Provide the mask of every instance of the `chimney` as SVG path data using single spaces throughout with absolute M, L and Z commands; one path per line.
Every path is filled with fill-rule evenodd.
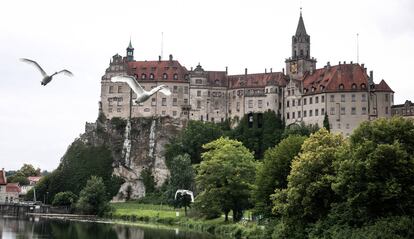
M 370 78 L 369 78 L 371 83 L 373 83 L 373 72 L 371 69 L 370 74 Z
M 267 74 L 267 68 L 265 68 L 265 74 Z
M 346 61 L 344 61 L 344 64 L 346 64 Z
M 272 73 L 272 68 L 270 68 L 270 73 Z
M 282 73 L 285 74 L 285 70 L 286 69 L 282 68 Z
M 338 64 L 341 65 L 341 61 L 340 60 Z
M 331 66 L 329 60 L 327 63 L 328 68 Z
M 363 64 L 362 62 L 361 67 L 364 68 L 364 63 Z
M 171 53 L 170 55 L 170 61 L 174 60 L 173 59 L 173 55 Z
M 350 63 L 352 66 L 353 62 L 353 61 L 351 61 Z
M 247 75 L 248 70 L 249 69 L 245 68 L 245 75 Z
M 367 68 L 364 68 L 364 72 L 367 73 Z
M 228 67 L 226 65 L 225 70 L 227 76 L 228 73 Z
M 158 59 L 159 63 L 161 60 L 161 56 L 159 54 Z

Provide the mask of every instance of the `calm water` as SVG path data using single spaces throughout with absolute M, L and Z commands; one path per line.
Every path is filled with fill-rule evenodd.
M 21 219 L 0 216 L 0 238 L 5 239 L 25 239 L 46 238 L 69 239 L 144 239 L 213 239 L 215 238 L 209 235 L 173 229 L 161 229 L 145 228 L 134 226 L 129 226 L 109 224 L 88 222 L 79 222 L 56 220 L 37 218 L 27 218 Z

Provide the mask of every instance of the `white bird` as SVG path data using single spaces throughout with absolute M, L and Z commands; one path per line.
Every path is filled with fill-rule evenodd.
M 175 200 L 177 199 L 177 195 L 179 194 L 184 195 L 190 195 L 191 199 L 191 202 L 194 202 L 194 197 L 193 192 L 189 190 L 179 189 L 178 189 L 175 194 Z
M 49 76 L 40 66 L 38 63 L 32 60 L 24 58 L 19 59 L 23 62 L 31 64 L 37 67 L 39 71 L 40 71 L 43 77 L 42 82 L 41 80 L 41 85 L 45 86 L 46 85 L 52 80 L 53 76 L 57 75 L 58 74 L 63 73 L 69 76 L 73 76 L 72 72 L 68 71 L 69 70 L 64 69 L 60 71 L 56 72 L 53 74 Z
M 115 76 L 111 78 L 112 83 L 113 82 L 122 82 L 127 83 L 132 90 L 136 93 L 137 97 L 134 102 L 137 104 L 144 102 L 149 99 L 152 95 L 159 91 L 160 92 L 167 96 L 171 95 L 171 91 L 168 87 L 164 85 L 160 85 L 154 88 L 149 91 L 145 91 L 142 87 L 133 76 L 123 75 L 121 76 Z

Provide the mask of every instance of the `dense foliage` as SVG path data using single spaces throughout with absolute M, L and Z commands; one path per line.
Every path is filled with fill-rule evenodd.
M 169 182 L 167 188 L 167 195 L 169 202 L 175 205 L 176 201 L 174 198 L 176 191 L 179 189 L 194 191 L 195 185 L 194 179 L 195 177 L 195 173 L 193 168 L 191 164 L 191 160 L 188 154 L 179 155 L 174 158 L 171 163 L 170 169 L 170 173 Z
M 53 200 L 52 205 L 55 206 L 73 206 L 76 202 L 78 200 L 78 196 L 73 193 L 69 191 L 65 191 L 67 192 L 60 192 L 56 194 Z
M 227 222 L 229 212 L 233 211 L 233 221 L 240 221 L 243 211 L 250 207 L 249 199 L 250 193 L 254 180 L 255 167 L 254 158 L 247 148 L 243 146 L 241 142 L 222 137 L 203 146 L 206 151 L 202 156 L 203 161 L 199 165 L 196 179 L 197 189 L 200 190 L 196 200 L 199 210 L 207 216 L 210 216 L 210 209 L 214 212 L 220 211 L 225 214 L 225 219 Z
M 105 186 L 101 177 L 92 176 L 87 182 L 85 187 L 81 191 L 79 195 L 79 199 L 76 205 L 77 210 L 85 214 L 97 215 L 101 216 L 106 212 L 110 211 L 109 202 L 106 193 Z
M 35 169 L 31 164 L 24 164 L 20 169 L 13 174 L 7 176 L 7 178 L 8 182 L 13 183 L 19 183 L 19 185 L 28 185 L 29 183 L 28 177 L 33 176 L 39 176 L 41 175 L 41 171 L 40 168 Z

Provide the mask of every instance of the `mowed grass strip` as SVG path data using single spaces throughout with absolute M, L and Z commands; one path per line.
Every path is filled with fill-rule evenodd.
M 162 218 L 176 218 L 176 212 L 179 211 L 179 218 L 184 216 L 184 209 L 175 209 L 167 205 L 140 204 L 135 202 L 124 202 L 122 203 L 113 203 L 111 204 L 115 209 L 114 215 L 117 216 L 127 215 L 129 216 L 134 215 L 139 217 Z

